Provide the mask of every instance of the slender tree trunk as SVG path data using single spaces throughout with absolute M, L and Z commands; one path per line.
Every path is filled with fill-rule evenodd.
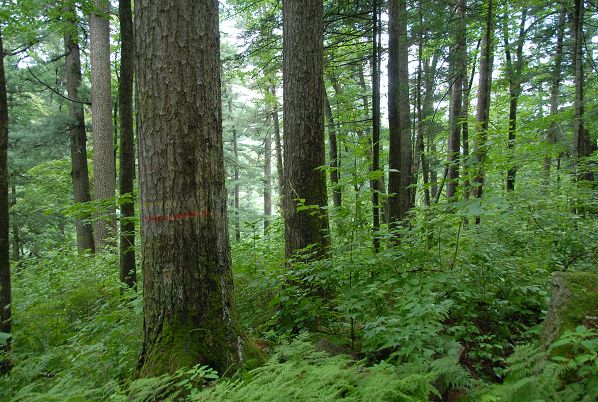
M 12 222 L 12 232 L 13 236 L 12 237 L 13 241 L 12 246 L 12 257 L 14 261 L 18 261 L 21 257 L 20 252 L 21 247 L 20 232 L 18 223 L 13 213 Z M 11 187 L 11 207 L 15 206 L 17 202 L 16 185 L 13 183 Z
M 112 199 L 115 195 L 115 161 L 113 136 L 111 85 L 110 43 L 109 4 L 107 0 L 93 0 L 94 9 L 90 17 L 90 39 L 92 82 L 91 94 L 92 98 L 92 127 L 93 131 L 94 187 L 95 199 L 99 201 Z M 115 207 L 111 204 L 106 210 L 102 209 L 95 224 L 95 249 L 100 250 L 106 245 L 108 238 L 116 233 Z
M 418 65 L 416 83 L 417 87 L 416 92 L 417 133 L 417 151 L 421 165 L 423 186 L 424 200 L 426 206 L 430 206 L 431 202 L 430 198 L 429 177 L 428 167 L 425 152 L 425 145 L 424 140 L 425 132 L 422 101 L 423 84 L 422 80 L 423 70 L 423 50 L 424 46 L 423 31 L 423 2 L 420 1 L 418 13 L 419 13 L 418 51 Z
M 74 102 L 68 102 L 70 122 L 68 127 L 70 143 L 71 167 L 71 174 L 74 198 L 75 203 L 86 203 L 91 201 L 89 176 L 86 144 L 87 140 L 84 116 L 84 108 L 82 103 Z M 82 79 L 81 71 L 80 50 L 78 42 L 77 23 L 74 7 L 65 9 L 69 22 L 68 30 L 64 35 L 66 80 L 68 98 L 75 100 L 79 99 L 78 92 Z M 90 251 L 94 252 L 95 248 L 93 232 L 93 227 L 90 221 L 91 215 L 76 216 L 75 223 L 78 252 Z
M 389 0 L 389 58 L 388 69 L 389 91 L 388 95 L 389 109 L 390 148 L 389 153 L 389 193 L 395 194 L 388 199 L 389 216 L 391 224 L 403 220 L 412 206 L 411 185 L 413 183 L 411 171 L 412 167 L 412 152 L 410 124 L 408 57 L 407 19 L 406 0 Z
M 137 59 L 138 125 L 141 200 L 144 298 L 144 345 L 140 363 L 140 376 L 158 375 L 198 364 L 209 365 L 219 371 L 221 375 L 234 373 L 244 360 L 245 340 L 240 331 L 233 299 L 233 282 L 228 231 L 224 159 L 223 155 L 218 16 L 218 0 L 199 2 L 190 0 L 169 3 L 141 1 L 135 4 L 135 34 Z
M 451 103 L 450 112 L 452 117 L 450 120 L 450 132 L 448 150 L 447 193 L 446 193 L 448 201 L 454 201 L 456 198 L 456 191 L 459 179 L 459 162 L 461 151 L 462 111 L 463 101 L 463 82 L 465 81 L 467 72 L 466 45 L 466 33 L 465 16 L 466 0 L 458 0 L 456 11 L 458 21 L 456 25 L 453 49 L 451 60 L 453 74 Z
M 263 196 L 264 208 L 264 234 L 266 234 L 272 215 L 272 180 L 271 176 L 272 150 L 272 139 L 271 132 L 267 128 L 264 143 L 264 167 L 263 171 L 264 177 L 264 192 Z M 268 119 L 270 120 L 271 115 Z
M 554 64 L 552 72 L 550 103 L 550 113 L 553 118 L 558 112 L 559 102 L 559 95 L 562 71 L 563 46 L 566 11 L 565 7 L 563 6 L 559 15 L 557 30 L 557 39 L 555 53 Z M 553 121 L 547 132 L 547 138 L 548 142 L 551 146 L 555 146 L 557 144 L 559 135 L 559 127 L 557 123 Z M 553 161 L 549 153 L 544 160 L 545 184 L 548 184 L 550 180 L 550 173 L 552 162 Z
M 329 167 L 330 165 L 330 177 L 332 188 L 333 205 L 339 208 L 342 204 L 342 192 L 339 186 L 339 176 L 337 134 L 337 129 L 335 124 L 329 99 L 325 89 L 324 90 L 324 111 L 328 127 L 329 148 L 330 160 Z
M 238 141 L 236 127 L 233 127 L 232 133 L 233 135 L 233 146 L 234 168 L 234 213 L 235 241 L 238 242 L 241 240 L 240 217 L 240 184 L 239 180 L 240 176 L 239 162 L 238 151 Z
M 134 287 L 136 282 L 134 204 L 135 154 L 133 119 L 134 44 L 131 0 L 119 0 L 119 9 L 121 40 L 121 58 L 119 88 L 120 130 L 120 145 L 119 149 L 120 169 L 120 196 L 129 194 L 131 199 L 121 205 L 120 238 L 120 279 L 130 287 Z
M 273 122 L 276 159 L 277 178 L 278 190 L 279 198 L 283 199 L 282 198 L 284 183 L 283 151 L 280 129 L 280 125 L 278 109 L 278 101 L 276 93 L 276 89 L 273 84 L 270 88 L 270 92 L 273 98 L 273 103 L 271 113 Z M 280 200 L 281 207 L 282 209 L 282 203 Z
M 435 142 L 435 134 L 431 127 L 431 122 L 429 121 L 434 114 L 434 85 L 436 77 L 437 66 L 439 55 L 435 52 L 431 61 L 427 57 L 423 66 L 423 78 L 425 93 L 422 102 L 422 120 L 424 131 L 424 137 L 427 141 L 428 145 L 428 152 L 433 155 L 436 153 Z M 426 168 L 428 172 L 429 179 L 428 180 L 430 188 L 430 200 L 436 199 L 437 187 L 437 171 L 431 167 L 430 162 L 431 157 L 427 157 L 425 161 Z
M 476 118 L 477 125 L 474 143 L 475 148 L 473 154 L 476 171 L 474 179 L 474 193 L 477 198 L 481 198 L 483 193 L 484 179 L 484 163 L 487 155 L 488 147 L 487 141 L 488 133 L 490 102 L 490 95 L 492 76 L 492 70 L 494 54 L 493 49 L 494 36 L 493 35 L 494 26 L 493 21 L 493 0 L 487 0 L 485 9 L 486 13 L 486 21 L 483 35 L 480 60 L 480 65 L 478 95 Z M 480 221 L 478 216 L 476 223 Z
M 521 91 L 521 78 L 523 66 L 523 47 L 525 39 L 525 25 L 527 13 L 527 9 L 523 9 L 520 21 L 519 32 L 517 40 L 517 45 L 515 53 L 516 57 L 515 61 L 512 60 L 512 55 L 510 47 L 508 31 L 508 22 L 505 28 L 504 37 L 505 52 L 509 85 L 509 95 L 510 99 L 509 114 L 508 145 L 510 164 L 507 174 L 507 178 L 506 185 L 507 191 L 514 191 L 515 187 L 516 173 L 517 171 L 514 160 L 514 153 L 516 137 L 517 123 L 517 114 L 518 102 Z
M 287 259 L 297 251 L 315 243 L 318 254 L 327 254 L 329 245 L 328 228 L 328 217 L 325 209 L 297 211 L 297 204 L 299 200 L 306 205 L 314 205 L 320 208 L 327 206 L 327 197 L 325 172 L 319 169 L 325 162 L 324 124 L 323 113 L 324 100 L 323 73 L 323 3 L 317 0 L 289 0 L 283 2 L 283 43 L 284 125 L 285 161 L 284 165 L 285 189 L 284 203 L 285 223 L 285 246 Z
M 11 333 L 11 321 L 12 317 L 11 310 L 11 280 L 10 265 L 9 234 L 9 212 L 8 189 L 8 116 L 7 90 L 4 63 L 4 52 L 2 34 L 0 29 L 0 332 Z M 8 372 L 10 368 L 10 362 L 7 358 L 3 358 L 0 362 L 0 374 Z M 10 351 L 10 342 L 6 345 L 0 343 L 0 354 Z
M 589 130 L 585 130 L 584 85 L 583 50 L 584 44 L 583 32 L 584 0 L 574 0 L 573 28 L 574 50 L 575 91 L 574 108 L 575 112 L 574 129 L 574 144 L 573 148 L 578 170 L 577 176 L 579 181 L 593 181 L 593 176 L 592 172 L 588 167 L 584 166 L 584 158 L 590 156 L 592 152 L 592 146 L 590 141 Z
M 381 52 L 379 40 L 381 27 L 380 20 L 380 4 L 378 0 L 374 0 L 373 4 L 372 21 L 373 25 L 372 36 L 372 135 L 372 171 L 376 172 L 380 170 L 380 164 L 379 160 L 380 156 L 380 70 Z M 374 178 L 371 182 L 372 192 L 373 228 L 374 235 L 373 238 L 373 247 L 375 252 L 378 252 L 380 247 L 380 241 L 378 233 L 380 230 L 380 209 L 379 196 L 381 184 L 379 179 Z

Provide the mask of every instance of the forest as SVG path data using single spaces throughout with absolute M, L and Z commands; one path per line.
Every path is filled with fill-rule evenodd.
M 485 401 L 598 401 L 598 2 L 583 0 L 0 0 L 0 397 L 0 401 Z

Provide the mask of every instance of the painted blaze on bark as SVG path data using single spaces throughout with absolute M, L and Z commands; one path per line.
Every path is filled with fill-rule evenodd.
M 238 325 L 233 300 L 233 285 L 227 219 L 227 210 L 221 122 L 218 11 L 218 0 L 200 1 L 185 0 L 166 3 L 154 0 L 140 0 L 135 4 L 135 33 L 137 60 L 139 123 L 138 127 L 142 224 L 144 311 L 144 346 L 140 363 L 140 376 L 157 375 L 195 364 L 208 364 L 223 373 L 233 373 L 243 360 L 244 339 Z

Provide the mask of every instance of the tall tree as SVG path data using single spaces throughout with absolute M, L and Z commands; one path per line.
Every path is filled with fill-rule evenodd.
M 409 94 L 408 49 L 406 0 L 390 0 L 388 5 L 389 13 L 389 47 L 388 80 L 389 84 L 388 95 L 390 142 L 389 159 L 389 193 L 395 194 L 388 199 L 389 218 L 391 223 L 403 220 L 412 205 L 411 185 L 413 181 L 412 176 L 412 154 Z
M 458 183 L 459 173 L 459 162 L 461 151 L 461 135 L 463 124 L 463 115 L 462 111 L 463 101 L 463 84 L 466 78 L 467 73 L 466 38 L 466 27 L 465 16 L 466 0 L 458 0 L 456 6 L 456 13 L 457 20 L 455 28 L 453 47 L 451 56 L 451 60 L 453 77 L 451 84 L 451 88 L 450 125 L 450 132 L 448 148 L 447 195 L 447 199 L 450 201 L 454 199 Z
M 284 148 L 284 179 L 285 248 L 287 258 L 291 257 L 295 252 L 313 244 L 317 245 L 319 253 L 325 253 L 329 246 L 327 213 L 322 208 L 327 205 L 326 178 L 323 170 L 317 169 L 325 164 L 324 122 L 323 117 L 324 95 L 323 76 L 323 3 L 318 0 L 284 0 L 283 5 L 283 44 Z M 298 210 L 297 203 L 321 208 L 315 211 L 310 209 Z
M 476 133 L 474 141 L 474 148 L 473 155 L 475 163 L 474 188 L 474 193 L 477 198 L 481 198 L 483 193 L 484 179 L 484 163 L 486 159 L 488 148 L 487 140 L 488 134 L 490 102 L 490 96 L 492 77 L 492 70 L 494 55 L 493 45 L 494 39 L 493 6 L 493 0 L 487 0 L 485 6 L 485 22 L 482 39 L 480 62 L 477 108 L 476 115 Z M 479 224 L 479 216 L 476 220 Z
M 264 141 L 264 182 L 263 203 L 264 201 L 264 232 L 265 234 L 270 224 L 272 213 L 272 172 L 271 168 L 272 158 L 272 136 L 268 126 L 267 126 Z M 268 113 L 268 122 L 271 118 L 271 114 Z
M 553 117 L 558 113 L 560 85 L 562 78 L 562 70 L 563 48 L 565 24 L 566 12 L 566 8 L 562 6 L 557 23 L 557 35 L 554 59 L 554 63 L 551 76 L 550 105 L 550 113 Z M 554 145 L 557 143 L 559 128 L 559 126 L 554 120 L 547 132 L 547 139 L 550 145 Z M 544 160 L 545 182 L 548 183 L 550 176 L 550 172 L 552 163 L 552 159 L 549 154 Z
M 74 5 L 69 5 L 65 10 L 68 22 L 64 36 L 65 56 L 65 71 L 68 97 L 72 100 L 68 104 L 70 120 L 68 128 L 70 141 L 71 171 L 74 199 L 75 203 L 85 203 L 91 201 L 87 153 L 87 138 L 85 124 L 83 103 L 79 101 L 79 96 L 78 92 L 82 82 L 81 65 L 76 12 Z M 94 251 L 95 247 L 93 233 L 93 227 L 90 221 L 91 216 L 83 216 L 75 218 L 77 245 L 79 252 L 87 250 Z
M 380 90 L 381 43 L 380 45 L 381 23 L 380 24 L 381 17 L 380 2 L 377 0 L 373 0 L 372 19 L 372 152 L 372 171 L 377 173 L 380 169 Z M 371 182 L 372 192 L 372 218 L 374 235 L 373 240 L 373 247 L 375 252 L 379 252 L 380 244 L 378 233 L 380 229 L 380 208 L 379 197 L 381 185 L 379 178 L 373 178 Z
M 241 335 L 233 299 L 233 283 L 228 228 L 222 129 L 219 22 L 217 0 L 203 1 L 184 0 L 166 3 L 159 1 L 141 0 L 135 4 L 135 36 L 137 60 L 138 126 L 141 201 L 142 205 L 142 236 L 144 292 L 144 345 L 140 363 L 140 375 L 147 376 L 171 372 L 185 366 L 200 364 L 210 365 L 221 373 L 232 373 L 243 361 L 244 339 Z
M 333 204 L 336 208 L 342 206 L 342 192 L 339 183 L 339 160 L 337 140 L 337 128 L 335 124 L 329 97 L 325 89 L 324 98 L 324 111 L 327 124 L 329 150 L 330 182 L 331 180 Z
M 507 173 L 507 178 L 506 185 L 507 191 L 513 191 L 515 187 L 516 174 L 517 170 L 514 161 L 514 155 L 517 127 L 517 119 L 518 103 L 521 92 L 523 65 L 524 67 L 523 53 L 526 31 L 525 27 L 527 15 L 527 9 L 523 9 L 521 15 L 519 27 L 519 31 L 516 42 L 515 53 L 515 58 L 513 61 L 512 46 L 509 40 L 509 29 L 507 20 L 504 28 L 503 37 L 505 49 L 506 69 L 509 85 L 509 114 L 508 143 L 510 166 Z
M 283 150 L 280 129 L 280 122 L 278 110 L 278 99 L 276 93 L 276 87 L 272 84 L 269 88 L 271 96 L 271 111 L 274 134 L 274 142 L 276 157 L 277 180 L 279 197 L 283 194 L 284 181 Z
M 130 287 L 134 287 L 136 282 L 135 245 L 134 198 L 133 194 L 135 174 L 135 157 L 133 119 L 133 89 L 134 67 L 134 44 L 131 0 L 119 0 L 119 12 L 121 39 L 121 56 L 119 90 L 120 130 L 120 145 L 119 149 L 120 171 L 120 178 L 119 187 L 121 197 L 127 195 L 127 199 L 121 206 L 120 235 L 120 279 Z
M 578 180 L 593 181 L 593 172 L 582 164 L 580 167 L 579 162 L 592 153 L 592 149 L 589 132 L 585 127 L 584 88 L 584 68 L 583 63 L 584 35 L 583 31 L 584 7 L 584 0 L 574 0 L 573 24 L 574 60 L 574 76 L 575 88 L 574 109 L 575 114 L 574 125 L 574 142 L 573 147 L 574 155 L 577 159 L 578 167 Z
M 110 36 L 109 5 L 108 0 L 93 0 L 93 10 L 90 17 L 90 52 L 92 79 L 91 95 L 92 99 L 93 160 L 94 164 L 94 187 L 95 199 L 101 201 L 112 199 L 115 195 L 115 180 L 116 176 L 113 137 L 112 102 L 111 93 Z M 100 214 L 95 225 L 95 236 L 96 250 L 101 250 L 106 244 L 107 239 L 116 232 L 115 209 L 112 205 L 107 208 L 107 216 Z
M 9 238 L 9 213 L 8 190 L 8 125 L 9 123 L 6 80 L 4 64 L 4 49 L 1 29 L 0 32 L 0 332 L 11 334 L 11 284 Z M 10 367 L 8 360 L 0 360 L 0 373 L 6 372 Z M 8 350 L 9 346 L 0 345 L 0 354 Z

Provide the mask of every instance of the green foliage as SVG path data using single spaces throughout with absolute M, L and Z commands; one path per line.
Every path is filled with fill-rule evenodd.
M 330 356 L 322 352 L 317 352 L 305 336 L 300 336 L 292 344 L 279 346 L 267 365 L 247 373 L 247 378 L 234 381 L 223 381 L 190 399 L 200 401 L 242 401 L 319 400 L 328 401 L 333 400 L 428 401 L 431 396 L 440 394 L 436 386 L 444 381 L 459 386 L 465 386 L 471 383 L 469 377 L 458 365 L 456 357 L 416 364 L 409 364 L 394 366 L 383 362 L 369 368 L 362 363 L 353 361 L 347 356 Z
M 81 255 L 76 257 L 70 250 L 49 252 L 38 258 L 27 258 L 13 268 L 13 291 L 15 296 L 13 302 L 13 351 L 11 358 L 14 366 L 9 377 L 0 378 L 0 400 L 101 400 L 117 391 L 121 382 L 129 379 L 133 374 L 141 344 L 141 300 L 121 287 L 116 268 L 118 261 L 108 253 L 98 257 Z
M 555 400 L 564 401 L 595 401 L 598 397 L 598 331 L 579 326 L 573 331 L 567 331 L 545 351 L 533 344 L 526 344 L 518 347 L 513 354 L 507 360 L 508 366 L 504 383 L 477 393 L 474 400 L 489 401 Z M 568 355 L 555 354 L 554 351 L 564 347 L 569 350 Z

